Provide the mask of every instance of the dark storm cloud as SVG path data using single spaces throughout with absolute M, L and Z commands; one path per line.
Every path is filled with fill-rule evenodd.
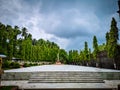
M 117 18 L 116 12 L 118 7 L 117 4 L 117 0 L 0 0 L 0 21 L 5 24 L 9 24 L 13 26 L 16 25 L 22 27 L 24 26 L 28 28 L 28 31 L 32 34 L 34 38 L 39 39 L 39 38 L 48 39 L 55 42 L 60 45 L 61 48 L 64 48 L 68 50 L 73 48 L 78 49 L 82 48 L 84 44 L 84 41 L 87 41 L 89 43 L 89 47 L 92 47 L 92 38 L 95 34 L 98 38 L 98 42 L 101 43 L 105 42 L 105 34 L 108 30 L 109 31 L 111 19 L 114 15 Z

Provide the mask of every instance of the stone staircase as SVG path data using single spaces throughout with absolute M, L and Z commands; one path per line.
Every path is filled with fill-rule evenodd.
M 29 82 L 30 83 L 104 83 L 103 79 L 101 77 L 98 73 L 90 72 L 71 72 L 67 71 L 61 72 L 63 71 L 57 72 L 58 71 L 54 72 L 47 71 L 45 72 L 41 72 L 37 74 L 34 74 L 30 77 Z

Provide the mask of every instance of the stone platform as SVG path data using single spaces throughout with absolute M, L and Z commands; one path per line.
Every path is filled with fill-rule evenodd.
M 104 69 L 89 67 L 82 66 L 68 65 L 42 65 L 44 66 L 39 66 L 16 69 L 8 70 L 3 71 L 5 72 L 2 76 L 2 85 L 18 85 L 20 89 L 41 89 L 39 90 L 48 89 L 52 89 L 52 90 L 56 89 L 60 90 L 65 90 L 72 89 L 72 90 L 76 89 L 80 90 L 84 89 L 86 90 L 90 90 L 92 89 L 97 90 L 101 89 L 102 90 L 104 89 L 108 90 L 117 89 L 117 85 L 120 84 L 120 71 L 118 70 Z
M 31 67 L 21 68 L 17 69 L 5 70 L 5 72 L 32 72 L 47 71 L 75 71 L 90 72 L 120 72 L 120 70 L 106 69 L 97 68 L 93 67 L 80 66 L 74 65 L 44 65 L 40 66 L 35 66 Z

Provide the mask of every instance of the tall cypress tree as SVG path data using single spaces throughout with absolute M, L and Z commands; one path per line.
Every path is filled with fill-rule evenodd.
M 94 48 L 93 54 L 95 59 L 96 59 L 98 52 L 99 52 L 97 39 L 95 35 L 93 38 L 93 50 Z
M 108 47 L 107 45 L 108 56 L 111 58 L 115 59 L 115 58 L 118 54 L 117 46 L 118 44 L 119 37 L 117 36 L 119 36 L 118 32 L 117 23 L 115 19 L 113 18 L 112 18 L 110 31 L 109 34 Z
M 106 35 L 106 45 L 108 45 L 109 37 L 109 32 L 107 32 Z
M 85 60 L 88 60 L 88 45 L 86 41 L 85 44 L 84 50 L 85 56 Z

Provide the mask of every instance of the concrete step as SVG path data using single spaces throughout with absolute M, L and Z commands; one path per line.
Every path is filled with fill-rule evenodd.
M 58 76 L 41 76 L 37 77 L 31 77 L 31 79 L 60 79 L 58 78 L 67 79 L 92 79 L 90 78 L 99 79 L 103 79 L 100 77 L 96 77 L 90 76 L 84 77 L 86 76 L 60 76 L 62 77 Z
M 31 76 L 36 76 L 34 77 L 39 76 L 94 76 L 94 75 L 99 77 L 101 75 L 97 74 L 86 74 L 88 75 L 79 73 L 77 74 L 69 74 L 71 73 L 66 74 L 62 73 L 64 74 L 57 74 L 55 73 L 51 74 L 47 73 L 49 74 L 36 74 Z
M 68 79 L 72 79 L 70 78 L 74 79 L 78 78 L 76 79 L 92 79 L 90 78 L 99 79 L 103 79 L 100 77 L 95 77 L 91 76 L 93 77 L 86 76 L 88 77 L 82 76 L 76 76 L 78 77 L 74 76 L 69 76 L 65 77 L 67 76 L 62 77 L 61 75 L 61 77 L 55 76 L 42 76 L 38 77 L 31 77 L 31 79 L 43 79 L 41 78 L 46 79 L 50 79 L 48 78 L 55 79 L 53 78 L 58 79 L 59 78 Z
M 59 80 L 61 79 L 57 80 L 52 80 L 48 79 L 50 80 L 31 80 L 28 82 L 36 82 L 40 83 L 47 82 L 45 83 L 49 82 L 47 83 L 51 82 L 58 83 L 56 82 L 63 83 L 94 83 L 92 82 L 97 83 L 103 83 L 103 80 Z
M 63 71 L 65 72 L 62 71 L 58 72 L 56 71 L 53 72 L 51 71 L 52 72 L 48 71 L 45 72 L 46 71 L 41 72 L 39 72 L 41 73 L 37 75 L 45 74 L 49 74 L 47 73 L 51 74 L 55 74 L 53 73 L 57 74 L 61 75 L 59 74 L 63 75 L 61 74 L 66 74 L 66 75 L 70 73 L 71 74 L 75 74 L 73 75 L 77 74 L 81 74 L 82 76 L 82 74 L 86 75 L 90 74 L 97 74 L 93 72 L 81 72 L 75 71 L 77 72 L 71 71 Z M 88 74 L 86 74 L 86 73 L 87 73 Z
M 89 75 L 79 73 L 77 74 L 72 74 L 68 73 L 67 75 L 63 73 L 64 74 L 55 74 L 57 73 L 49 74 L 50 73 L 46 74 L 36 75 L 33 75 L 33 77 L 50 77 L 50 76 L 54 77 L 58 76 L 56 77 L 63 77 L 61 76 L 68 77 L 74 77 L 72 76 L 77 77 L 84 77 L 82 76 L 87 77 L 94 77 L 92 76 L 100 77 L 100 75 L 94 74 L 87 74 Z
M 100 80 L 102 79 L 91 78 L 85 79 L 87 78 L 43 78 L 39 79 L 28 79 L 31 80 Z
M 36 81 L 33 80 L 28 82 L 31 83 L 105 83 L 101 80 L 102 81 L 98 80 L 41 80 L 43 81 L 39 80 L 34 80 Z
M 42 72 L 39 74 L 33 74 L 29 80 L 29 83 L 103 83 L 103 81 L 99 74 L 94 73 L 90 73 L 78 72 Z

